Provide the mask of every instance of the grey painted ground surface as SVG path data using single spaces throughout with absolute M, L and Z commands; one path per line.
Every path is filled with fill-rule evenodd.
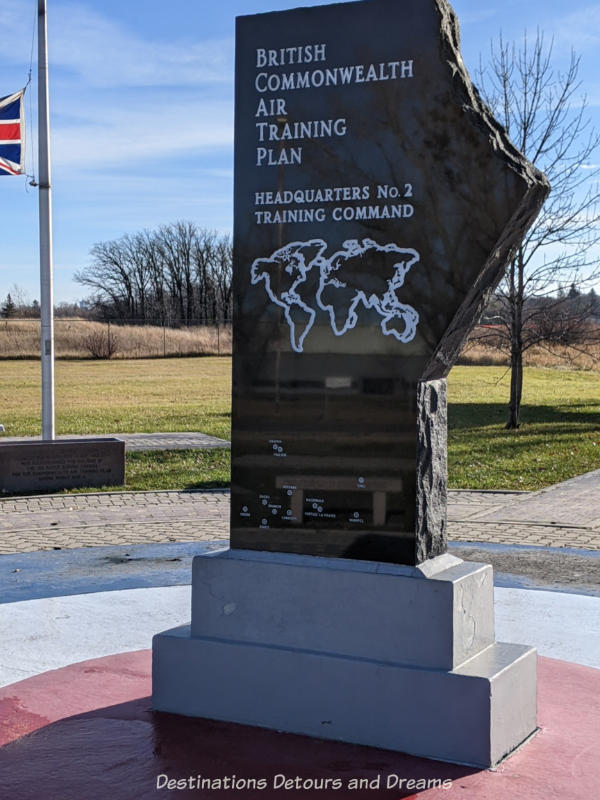
M 456 542 L 452 542 L 449 549 L 452 554 L 467 561 L 490 563 L 494 569 L 495 586 L 528 588 L 532 589 L 569 592 L 600 596 L 600 550 L 592 550 L 479 543 L 475 544 Z
M 19 553 L 0 557 L 0 604 L 70 595 L 162 586 L 190 585 L 191 580 L 192 560 L 194 556 L 223 547 L 223 540 L 214 542 L 175 543 L 148 545 L 128 545 Z
M 0 604 L 66 595 L 127 589 L 190 584 L 192 556 L 222 547 L 227 541 L 218 540 L 211 542 L 175 543 L 94 547 L 12 554 L 0 557 Z M 494 568 L 495 586 L 540 589 L 600 596 L 600 551 L 573 550 L 481 544 L 474 546 L 451 543 L 450 552 L 466 560 L 491 563 Z
M 36 599 L 0 605 L 0 686 L 79 661 L 117 653 L 149 648 L 154 633 L 190 622 L 191 586 L 170 586 Z M 537 647 L 539 654 L 600 668 L 600 598 L 568 594 L 518 589 L 496 588 L 495 593 L 496 640 L 530 644 Z

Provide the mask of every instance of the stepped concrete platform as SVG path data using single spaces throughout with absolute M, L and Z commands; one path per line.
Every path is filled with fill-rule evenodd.
M 538 734 L 494 770 L 483 770 L 409 756 L 390 751 L 251 728 L 236 724 L 188 718 L 150 711 L 150 651 L 144 650 L 79 663 L 0 688 L 0 783 L 4 796 L 24 800 L 55 798 L 62 800 L 146 800 L 187 796 L 235 798 L 245 797 L 370 798 L 422 798 L 426 800 L 508 800 L 512 798 L 584 800 L 597 796 L 600 774 L 597 751 L 600 722 L 600 670 L 545 658 L 539 658 Z

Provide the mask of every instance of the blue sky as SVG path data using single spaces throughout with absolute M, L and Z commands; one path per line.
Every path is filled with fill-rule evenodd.
M 88 262 L 88 253 L 93 243 L 185 218 L 224 233 L 232 228 L 233 84 L 234 20 L 237 15 L 325 3 L 288 0 L 168 0 L 71 2 L 48 0 L 54 225 L 55 301 L 71 301 L 85 296 L 85 289 L 72 281 L 73 273 Z M 600 3 L 558 0 L 506 0 L 482 4 L 480 0 L 455 0 L 454 5 L 461 24 L 463 57 L 471 73 L 478 65 L 480 52 L 486 60 L 490 40 L 501 32 L 506 39 L 521 38 L 526 28 L 533 35 L 538 27 L 555 40 L 555 64 L 567 64 L 572 47 L 583 58 L 580 73 L 595 125 L 600 128 Z M 17 283 L 30 299 L 39 298 L 39 275 L 37 241 L 37 193 L 21 178 L 0 178 L 0 300 Z M 20 89 L 27 81 L 36 0 L 0 0 L 0 97 Z M 34 84 L 32 93 L 34 122 L 36 113 Z M 31 171 L 31 144 L 28 149 L 28 167 Z

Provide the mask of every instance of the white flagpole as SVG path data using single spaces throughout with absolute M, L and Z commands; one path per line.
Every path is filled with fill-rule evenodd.
M 41 293 L 40 300 L 41 322 L 42 411 L 42 440 L 53 440 L 55 436 L 54 367 L 54 329 L 52 267 L 52 219 L 48 84 L 47 33 L 46 0 L 38 0 L 38 125 L 39 147 L 39 224 L 40 246 L 40 277 Z

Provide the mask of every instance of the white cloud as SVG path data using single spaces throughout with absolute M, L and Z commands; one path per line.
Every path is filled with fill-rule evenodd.
M 49 15 L 49 53 L 51 69 L 67 69 L 90 87 L 143 86 L 176 86 L 231 82 L 233 78 L 233 39 L 229 38 L 197 41 L 197 37 L 168 42 L 141 38 L 137 33 L 110 19 L 88 6 L 80 3 L 54 4 Z M 29 56 L 33 20 L 33 0 L 1 0 L 0 19 L 0 59 L 25 64 Z
M 89 8 L 79 4 L 57 6 L 54 23 L 51 28 L 53 61 L 56 65 L 74 70 L 91 86 L 160 86 L 225 82 L 233 79 L 233 39 L 226 39 L 195 42 L 188 40 L 172 42 L 148 41 Z
M 123 166 L 147 162 L 149 170 L 161 171 L 188 155 L 193 156 L 209 150 L 231 148 L 233 139 L 233 40 L 227 39 L 198 41 L 194 39 L 160 40 L 160 33 L 153 33 L 154 39 L 144 39 L 140 33 L 80 2 L 52 2 L 49 15 L 49 45 L 53 166 L 62 169 L 105 169 L 109 165 Z M 19 66 L 25 70 L 30 51 L 35 7 L 33 0 L 0 0 L 0 64 Z M 29 134 L 35 140 L 35 129 Z
M 180 166 L 179 160 L 187 153 L 199 154 L 204 151 L 221 148 L 231 148 L 233 140 L 233 111 L 230 103 L 216 102 L 199 105 L 179 101 L 168 104 L 168 111 L 153 103 L 148 107 L 123 111 L 116 108 L 107 109 L 103 107 L 94 111 L 88 107 L 85 121 L 54 124 L 52 132 L 53 165 L 59 168 L 104 168 L 108 165 L 146 162 L 149 170 L 163 169 L 170 163 Z

